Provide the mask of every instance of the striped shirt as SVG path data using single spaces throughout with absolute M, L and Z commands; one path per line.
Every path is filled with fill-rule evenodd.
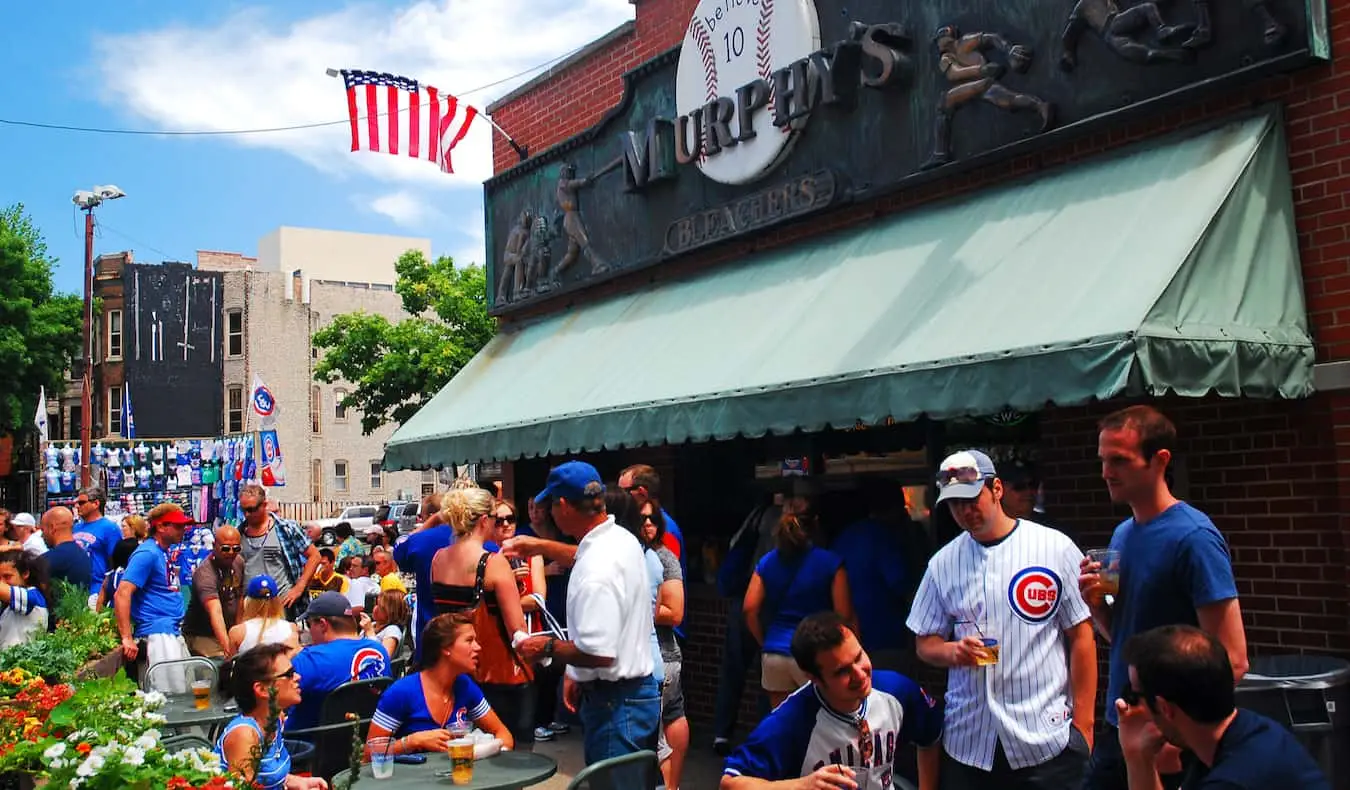
M 1039 765 L 1059 755 L 1068 745 L 1072 715 L 1065 631 L 1089 619 L 1090 612 L 1078 589 L 1077 580 L 1082 553 L 1064 533 L 1021 519 L 1007 538 L 985 546 L 964 532 L 937 552 L 922 579 L 906 625 L 918 635 L 938 635 L 950 640 L 978 634 L 976 622 L 987 637 L 999 640 L 999 661 L 991 666 L 950 668 L 945 702 L 944 748 L 955 761 L 987 771 L 992 769 L 996 745 L 1001 743 L 1013 770 Z

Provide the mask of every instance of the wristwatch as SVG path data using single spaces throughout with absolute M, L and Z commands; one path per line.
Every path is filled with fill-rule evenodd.
M 550 658 L 554 656 L 555 646 L 557 641 L 555 637 L 550 636 L 547 641 L 543 651 L 543 655 Z

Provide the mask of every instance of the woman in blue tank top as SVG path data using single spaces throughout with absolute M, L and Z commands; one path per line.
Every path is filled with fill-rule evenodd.
M 235 657 L 221 668 L 220 690 L 231 696 L 242 712 L 228 724 L 217 742 L 215 750 L 225 770 L 241 776 L 263 790 L 326 790 L 327 784 L 322 778 L 291 775 L 291 758 L 282 739 L 280 723 L 273 738 L 262 750 L 263 755 L 254 775 L 254 750 L 264 739 L 266 723 L 269 716 L 269 690 L 275 686 L 277 709 L 283 711 L 300 702 L 300 679 L 289 658 L 290 648 L 283 644 L 269 644 L 255 647 Z
M 764 555 L 755 570 L 744 598 L 744 612 L 748 629 L 761 646 L 761 682 L 773 708 L 810 680 L 791 655 L 790 644 L 798 624 L 806 617 L 822 611 L 836 611 L 857 633 L 857 626 L 847 576 L 840 556 L 813 545 L 812 535 L 818 526 L 813 504 L 804 497 L 794 497 L 784 503 L 780 520 L 774 532 L 775 549 Z

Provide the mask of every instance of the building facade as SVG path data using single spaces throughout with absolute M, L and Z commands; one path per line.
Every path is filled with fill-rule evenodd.
M 340 314 L 364 310 L 397 321 L 407 317 L 394 290 L 396 260 L 408 249 L 430 255 L 429 240 L 284 227 L 263 238 L 256 258 L 225 252 L 199 251 L 198 269 L 221 272 L 225 295 L 222 310 L 223 375 L 220 380 L 224 432 L 258 429 L 247 403 L 255 376 L 262 379 L 278 403 L 278 438 L 286 463 L 286 484 L 272 489 L 275 500 L 285 503 L 372 503 L 419 496 L 424 484 L 421 472 L 382 472 L 383 444 L 394 429 L 389 425 L 366 437 L 362 433 L 359 413 L 340 405 L 352 386 L 346 382 L 320 383 L 312 378 L 319 351 L 313 348 L 312 335 Z
M 488 108 L 497 122 L 536 155 L 522 163 L 505 141 L 494 139 L 497 176 L 486 184 L 491 294 L 502 334 L 388 444 L 389 458 L 411 467 L 497 459 L 518 499 L 539 488 L 549 465 L 570 454 L 592 459 L 611 480 L 626 463 L 648 462 L 662 471 L 665 500 L 685 531 L 690 565 L 685 682 L 691 717 L 710 717 L 727 604 L 709 586 L 719 550 L 760 492 L 803 469 L 842 513 L 857 479 L 879 474 L 899 484 L 936 543 L 950 535 L 928 509 L 933 469 L 950 448 L 974 445 L 1039 464 L 1045 507 L 1086 546 L 1102 545 L 1124 513 L 1110 504 L 1096 458 L 1096 419 L 1128 403 L 1153 402 L 1175 419 L 1182 435 L 1174 481 L 1177 492 L 1211 514 L 1230 544 L 1252 651 L 1350 654 L 1350 583 L 1345 564 L 1350 512 L 1350 264 L 1350 114 L 1346 110 L 1350 2 L 1263 2 L 1217 12 L 1208 39 L 1167 43 L 1149 35 L 1103 36 L 1079 10 L 1062 7 L 975 10 L 954 1 L 913 6 L 828 0 L 790 4 L 739 6 L 693 0 L 635 0 L 636 18 Z M 628 359 L 643 375 L 571 387 L 578 352 Z M 488 394 L 503 383 L 549 397 L 498 405 Z M 1190 8 L 1166 7 L 1168 23 L 1196 25 Z

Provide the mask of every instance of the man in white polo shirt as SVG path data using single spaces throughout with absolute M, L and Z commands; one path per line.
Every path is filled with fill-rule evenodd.
M 1003 485 L 990 458 L 978 449 L 955 453 L 943 462 L 938 472 L 939 506 L 944 502 L 963 531 L 930 560 L 906 624 L 917 635 L 916 652 L 925 663 L 949 668 L 943 741 L 945 756 L 941 771 L 942 790 L 977 790 L 985 788 L 1077 788 L 1082 781 L 1091 747 L 1098 664 L 1088 608 L 1075 582 L 1082 554 L 1065 534 L 1028 520 L 1011 518 L 1002 508 Z
M 527 660 L 550 658 L 565 662 L 564 700 L 568 707 L 578 711 L 584 728 L 584 752 L 586 764 L 655 748 L 660 715 L 660 689 L 654 678 L 650 636 L 654 621 L 643 550 L 636 538 L 605 513 L 603 484 L 594 466 L 573 460 L 552 469 L 545 489 L 534 501 L 549 506 L 553 521 L 562 532 L 578 541 L 567 597 L 569 642 L 544 635 L 520 641 L 516 651 Z

